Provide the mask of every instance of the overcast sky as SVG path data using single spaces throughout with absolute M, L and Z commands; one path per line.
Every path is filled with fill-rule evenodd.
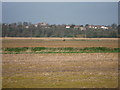
M 35 2 L 3 2 L 2 5 L 2 18 L 4 23 L 10 23 L 22 21 L 26 21 L 34 23 L 45 22 L 51 24 L 74 24 L 83 25 L 87 24 L 104 25 L 109 25 L 115 23 L 117 24 L 118 22 L 118 3 L 116 2 L 80 2 L 55 2 Z

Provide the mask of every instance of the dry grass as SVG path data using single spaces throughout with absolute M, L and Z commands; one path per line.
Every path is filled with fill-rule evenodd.
M 3 60 L 3 88 L 116 88 L 118 85 L 118 54 L 116 53 L 81 53 L 73 54 L 75 53 L 59 54 L 61 53 L 55 54 L 56 53 L 52 54 L 3 54 L 2 58 Z M 7 47 L 59 47 L 78 47 L 76 48 L 83 47 L 100 47 L 117 48 L 118 46 L 118 39 L 116 38 L 31 38 L 12 38 L 8 37 L 10 38 L 2 38 L 3 41 L 2 46 L 6 48 Z
M 118 83 L 117 71 L 118 69 L 118 57 L 117 53 L 91 53 L 87 54 L 85 53 L 81 53 L 79 54 L 4 54 L 3 57 L 3 88 L 116 88 Z
M 33 39 L 29 38 L 3 38 L 2 41 L 2 46 L 5 47 L 104 47 L 113 48 L 117 48 L 118 46 L 118 39 L 116 38 L 31 38 Z M 65 40 L 65 41 L 62 40 L 66 39 Z
M 1 39 L 37 39 L 50 40 L 59 40 L 63 39 L 70 40 L 119 40 L 116 38 L 73 38 L 75 37 L 71 38 L 66 38 L 52 37 L 42 37 L 38 38 L 34 37 L 30 38 L 32 37 L 2 37 L 4 38 L 0 38 Z

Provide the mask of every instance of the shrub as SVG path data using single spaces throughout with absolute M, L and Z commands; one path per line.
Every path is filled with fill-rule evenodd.
M 20 48 L 21 47 L 17 48 L 5 48 L 4 51 L 16 52 L 25 51 L 29 48 L 28 47 L 24 47 Z
M 42 47 L 35 47 L 30 49 L 33 51 L 39 51 L 47 49 L 48 48 Z

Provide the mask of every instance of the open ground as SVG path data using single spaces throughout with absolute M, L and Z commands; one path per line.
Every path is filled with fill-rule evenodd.
M 6 47 L 4 48 L 9 47 L 102 47 L 117 48 L 118 46 L 118 39 L 116 38 L 3 38 L 2 41 L 2 47 Z
M 3 88 L 117 88 L 118 86 L 118 53 L 68 53 L 52 53 L 47 54 L 4 54 L 2 55 L 3 63 L 3 74 Z M 103 47 L 114 48 L 118 47 L 118 40 L 116 39 L 64 39 L 66 38 L 58 39 L 35 39 L 27 38 L 29 39 L 24 38 L 20 39 L 16 38 L 4 38 L 2 42 L 3 47 L 32 47 L 61 47 Z
M 116 88 L 118 83 L 118 79 L 117 75 L 118 75 L 117 71 L 118 65 L 118 61 L 117 54 L 115 53 L 96 53 L 90 54 L 82 53 L 80 54 L 34 54 L 4 54 L 3 57 L 3 88 Z

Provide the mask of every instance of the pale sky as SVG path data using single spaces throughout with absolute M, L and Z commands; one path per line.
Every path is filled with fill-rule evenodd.
M 119 0 L 0 0 L 3 2 L 119 2 Z
M 3 22 L 8 23 L 19 22 L 19 21 L 23 22 L 25 21 L 35 23 L 41 22 L 45 22 L 51 24 L 74 24 L 83 25 L 88 24 L 105 25 L 109 25 L 115 23 L 117 24 L 118 22 L 118 2 L 3 2 L 2 5 L 2 16 Z

